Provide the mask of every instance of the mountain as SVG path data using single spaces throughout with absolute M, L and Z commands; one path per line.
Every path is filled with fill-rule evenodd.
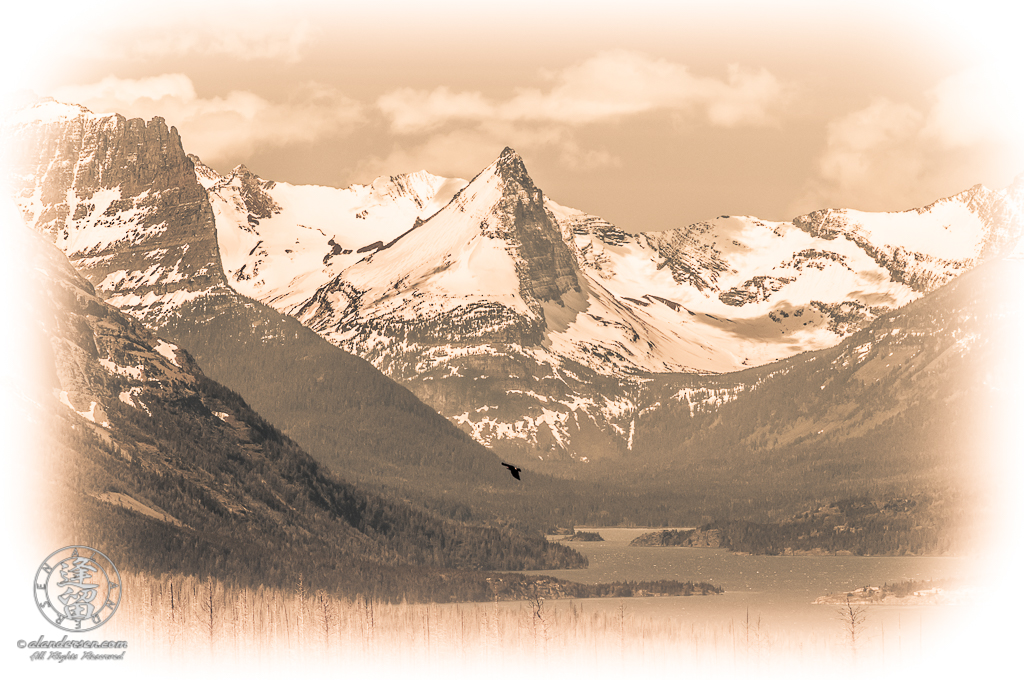
M 156 321 L 172 313 L 176 308 L 211 291 L 226 289 L 209 203 L 182 148 L 178 134 L 159 117 L 147 122 L 115 115 L 96 115 L 83 107 L 45 100 L 3 121 L 3 148 L 10 174 L 9 182 L 29 226 L 47 235 L 112 304 L 140 318 Z
M 241 393 L 252 406 L 333 471 L 353 481 L 394 489 L 448 516 L 466 518 L 478 513 L 537 528 L 562 523 L 577 501 L 568 486 L 542 475 L 532 475 L 528 492 L 514 486 L 498 458 L 366 362 L 328 343 L 296 321 L 229 288 L 221 266 L 213 208 L 199 179 L 219 181 L 214 172 L 185 155 L 176 132 L 158 118 L 147 124 L 115 115 L 97 116 L 82 108 L 46 101 L 4 123 L 3 138 L 16 201 L 29 226 L 53 239 L 101 296 L 192 354 L 210 377 Z M 250 182 L 245 194 L 254 207 L 259 188 Z M 118 213 L 117 205 L 146 206 Z M 559 497 L 557 507 L 539 500 Z M 426 181 L 423 186 L 443 187 L 444 183 Z
M 335 344 L 369 360 L 477 439 L 500 452 L 547 459 L 619 457 L 629 452 L 636 416 L 660 403 L 650 387 L 662 383 L 661 373 L 717 374 L 737 371 L 834 345 L 888 311 L 909 303 L 978 265 L 1011 251 L 1019 239 L 1024 221 L 1024 174 L 1006 189 L 994 191 L 978 186 L 915 211 L 875 214 L 849 210 L 823 210 L 782 223 L 729 215 L 668 232 L 628 234 L 599 218 L 555 203 L 535 186 L 518 154 L 508 148 L 438 211 L 436 195 L 419 216 L 367 234 L 354 228 L 350 209 L 281 230 L 289 236 L 274 247 L 270 235 L 288 210 L 257 226 L 258 213 L 217 209 L 218 238 L 232 285 L 293 316 Z M 320 236 L 304 267 L 291 241 L 311 230 Z M 229 202 L 213 184 L 210 197 L 215 206 Z M 276 201 L 274 184 L 260 180 L 270 203 Z M 245 277 L 255 269 L 261 273 L 256 284 Z M 238 184 L 238 178 L 224 178 L 222 185 Z M 681 387 L 694 381 L 676 376 Z
M 93 287 L 73 269 L 64 255 L 21 227 L 7 235 L 17 247 L 27 283 L 28 333 L 40 341 L 39 374 L 17 398 L 19 416 L 37 425 L 36 482 L 43 486 L 43 521 L 54 540 L 92 546 L 117 557 L 120 568 L 216 576 L 249 585 L 291 585 L 303 573 L 308 585 L 351 595 L 374 593 L 385 599 L 444 599 L 459 593 L 452 583 L 483 581 L 484 575 L 454 574 L 450 570 L 545 568 L 586 564 L 574 551 L 507 527 L 471 525 L 443 518 L 408 503 L 374 493 L 341 481 L 248 407 L 237 394 L 206 377 L 189 354 L 97 297 Z
M 297 186 L 263 180 L 241 165 L 222 178 L 191 155 L 201 182 L 208 188 L 218 228 L 217 234 L 224 268 L 231 276 L 232 286 L 243 294 L 281 308 L 304 302 L 341 271 L 363 258 L 364 254 L 382 247 L 442 207 L 465 182 L 438 177 L 425 172 L 379 178 L 369 185 L 340 189 L 318 186 Z
M 706 380 L 681 389 L 666 379 L 659 387 L 662 403 L 637 417 L 631 459 L 614 471 L 624 483 L 656 488 L 671 487 L 705 516 L 767 518 L 808 510 L 808 504 L 860 497 L 882 500 L 923 494 L 933 501 L 940 498 L 947 525 L 962 528 L 995 512 L 993 481 L 1003 478 L 1010 457 L 1020 453 L 1013 415 L 1020 389 L 1020 290 L 1024 282 L 1024 258 L 1012 257 L 989 260 L 903 308 L 886 313 L 833 348 L 806 353 L 768 366 Z
M 892 214 L 826 209 L 782 223 L 732 215 L 664 232 L 629 234 L 593 215 L 559 205 L 537 188 L 520 157 L 510 148 L 469 182 L 421 173 L 389 177 L 345 189 L 294 186 L 263 179 L 242 166 L 223 177 L 186 154 L 160 120 L 98 123 L 102 118 L 71 107 L 75 123 L 51 101 L 23 114 L 5 129 L 19 151 L 16 183 L 23 212 L 36 228 L 51 233 L 107 299 L 164 328 L 188 325 L 194 335 L 223 316 L 239 292 L 294 318 L 333 344 L 368 361 L 481 443 L 515 461 L 628 459 L 639 419 L 664 405 L 664 390 L 703 389 L 720 381 L 715 377 L 833 346 L 889 311 L 902 307 L 979 265 L 1014 249 L 1024 223 L 1024 174 L 1002 191 L 978 186 L 920 209 Z M 88 178 L 121 178 L 125 170 L 98 171 L 100 158 L 122 169 L 143 158 L 146 168 L 166 167 L 168 178 L 116 188 L 132 205 L 99 200 L 116 189 Z M 176 234 L 200 223 L 203 258 L 185 262 Z M 90 141 L 105 134 L 153 127 L 155 141 L 137 144 Z M 206 207 L 186 201 L 177 214 L 171 187 L 188 200 L 205 186 Z M 144 159 L 164 140 L 176 148 L 158 161 Z M 238 371 L 212 374 L 234 386 Z M 263 413 L 274 407 L 272 399 L 255 404 Z M 224 328 L 250 324 L 245 314 Z

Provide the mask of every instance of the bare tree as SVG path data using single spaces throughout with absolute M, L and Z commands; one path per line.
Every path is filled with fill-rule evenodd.
M 845 638 L 850 650 L 852 661 L 856 664 L 858 645 L 863 637 L 867 616 L 867 609 L 862 606 L 853 606 L 848 596 L 846 605 L 838 609 L 837 617 L 842 623 Z

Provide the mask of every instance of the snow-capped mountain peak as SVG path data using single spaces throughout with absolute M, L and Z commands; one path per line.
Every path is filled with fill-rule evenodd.
M 38 123 L 47 123 L 64 122 L 82 117 L 108 117 L 114 114 L 96 114 L 82 105 L 61 102 L 49 97 L 39 99 L 31 105 L 22 108 L 5 117 L 4 122 L 6 126 L 14 126 Z
M 444 314 L 473 305 L 486 305 L 498 316 L 525 314 L 534 323 L 543 323 L 542 301 L 557 300 L 568 291 L 577 289 L 571 255 L 561 239 L 558 227 L 545 212 L 543 194 L 534 186 L 521 159 L 509 148 L 500 157 L 461 189 L 446 206 L 424 220 L 419 220 L 390 242 L 382 243 L 365 257 L 343 270 L 303 307 L 300 317 L 315 328 L 332 328 L 335 333 L 362 335 L 367 320 L 362 314 L 397 314 L 410 321 L 422 315 Z
M 194 167 L 196 178 L 204 188 L 209 189 L 224 178 L 219 173 L 204 164 L 199 157 L 193 154 L 188 154 L 187 158 L 192 162 Z
M 727 373 L 833 345 L 882 314 L 918 298 L 986 260 L 1013 252 L 1024 224 L 1024 175 L 997 192 L 978 186 L 916 210 L 887 214 L 829 208 L 782 223 L 745 216 L 724 216 L 662 232 L 629 234 L 594 215 L 560 205 L 543 195 L 515 150 L 508 148 L 469 182 L 422 172 L 382 177 L 343 189 L 270 181 L 240 165 L 223 177 L 194 157 L 185 158 L 176 131 L 157 118 L 147 123 L 49 103 L 3 133 L 18 151 L 17 199 L 30 225 L 49 234 L 108 300 L 147 320 L 223 285 L 294 316 L 335 344 L 366 359 L 487 445 L 514 447 L 546 458 L 557 451 L 590 458 L 627 449 L 633 417 L 645 408 L 644 386 L 654 373 Z

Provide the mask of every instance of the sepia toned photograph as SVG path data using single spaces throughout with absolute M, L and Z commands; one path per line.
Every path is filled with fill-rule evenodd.
M 9 326 L 2 335 L 4 663 L 12 677 L 434 678 L 1006 677 L 1024 629 L 1012 598 L 1019 580 L 1024 472 L 1024 57 L 1018 9 L 1010 2 L 480 2 L 186 2 L 168 4 L 43 2 L 5 11 L 0 109 L 0 278 Z

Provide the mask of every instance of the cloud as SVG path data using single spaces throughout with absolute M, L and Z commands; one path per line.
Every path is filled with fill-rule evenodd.
M 848 193 L 900 191 L 907 181 L 916 179 L 921 174 L 922 150 L 917 147 L 917 138 L 925 117 L 911 106 L 892 102 L 883 98 L 877 98 L 865 109 L 851 113 L 828 124 L 827 149 L 819 164 L 821 175 L 830 183 Z
M 819 178 L 808 187 L 804 196 L 792 207 L 796 213 L 828 206 L 845 206 L 871 210 L 890 210 L 914 207 L 982 181 L 1003 182 L 1024 169 L 1024 103 L 1015 78 L 995 67 L 967 69 L 945 78 L 926 93 L 926 103 L 921 108 L 879 97 L 866 107 L 831 121 L 827 128 L 826 147 L 819 161 Z M 992 168 L 998 168 L 997 176 L 981 177 L 982 172 L 992 173 Z
M 945 79 L 930 92 L 932 105 L 922 134 L 937 141 L 947 147 L 967 147 L 985 143 L 1012 143 L 1019 146 L 1024 139 L 1024 97 L 1020 85 L 1021 73 L 992 67 L 964 70 Z
M 58 100 L 82 104 L 96 112 L 115 112 L 130 117 L 150 118 L 159 115 L 178 128 L 187 150 L 198 155 L 207 163 L 234 162 L 258 148 L 313 141 L 322 137 L 347 133 L 364 118 L 361 105 L 343 96 L 334 89 L 313 83 L 297 87 L 285 101 L 273 102 L 248 91 L 233 91 L 222 97 L 203 98 L 198 95 L 190 78 L 182 74 L 164 74 L 140 79 L 122 79 L 111 76 L 92 84 L 59 88 L 49 94 Z
M 717 126 L 770 125 L 775 123 L 778 109 L 784 105 L 792 90 L 765 69 L 752 70 L 730 65 L 725 79 L 694 75 L 683 65 L 633 52 L 616 50 L 600 53 L 580 63 L 546 76 L 553 84 L 546 90 L 527 88 L 504 100 L 492 100 L 477 92 L 453 92 L 442 86 L 431 91 L 400 89 L 383 95 L 377 102 L 379 109 L 390 119 L 393 130 L 400 134 L 410 134 L 435 129 L 449 122 L 472 123 L 494 121 L 575 126 L 612 120 L 658 110 L 682 112 Z
M 620 122 L 623 118 L 668 111 L 675 121 L 724 127 L 774 125 L 794 90 L 766 70 L 730 66 L 724 78 L 696 76 L 684 65 L 630 51 L 614 50 L 601 53 L 563 69 L 541 74 L 548 84 L 545 88 L 518 88 L 504 98 L 489 97 L 478 91 L 454 91 L 445 86 L 430 90 L 399 88 L 378 97 L 376 106 L 399 139 L 389 159 L 400 166 L 433 153 L 433 167 L 446 168 L 443 172 L 463 175 L 483 161 L 470 142 L 491 150 L 509 144 L 535 157 L 542 155 L 571 170 L 580 171 L 619 165 L 619 159 L 603 149 L 587 148 L 580 143 L 575 132 L 585 125 Z
M 121 43 L 121 48 L 128 55 L 135 57 L 178 57 L 190 54 L 206 56 L 228 56 L 242 61 L 273 60 L 294 63 L 301 61 L 304 50 L 311 43 L 315 33 L 308 21 L 289 22 L 245 21 L 244 15 L 234 15 L 216 23 L 216 28 L 205 28 L 179 27 L 175 31 L 156 24 L 142 31 L 142 35 Z M 208 16 L 203 19 L 207 27 L 213 25 Z
M 381 96 L 377 101 L 378 108 L 390 119 L 392 130 L 400 134 L 412 134 L 435 128 L 446 122 L 453 120 L 466 121 L 480 121 L 495 118 L 495 105 L 487 100 L 479 93 L 455 93 L 443 86 L 429 92 L 407 88 L 398 89 Z
M 426 170 L 443 176 L 469 178 L 494 161 L 505 146 L 511 146 L 531 162 L 531 168 L 548 163 L 557 164 L 575 171 L 585 171 L 618 165 L 619 160 L 605 150 L 583 148 L 568 130 L 561 128 L 533 128 L 501 122 L 491 122 L 477 126 L 463 127 L 418 138 L 401 138 L 396 141 L 390 153 L 384 157 L 373 157 L 363 161 L 355 171 L 361 182 L 380 175 Z

